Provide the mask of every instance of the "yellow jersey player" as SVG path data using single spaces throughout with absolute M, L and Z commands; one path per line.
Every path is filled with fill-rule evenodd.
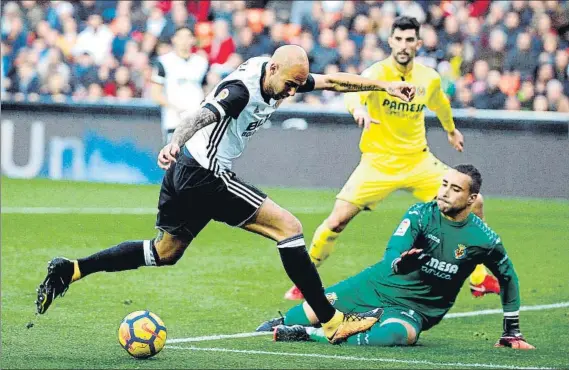
M 455 127 L 449 102 L 442 90 L 440 75 L 434 70 L 413 60 L 422 43 L 419 37 L 420 24 L 415 18 L 404 16 L 395 19 L 389 41 L 392 51 L 390 57 L 374 64 L 362 73 L 364 77 L 377 80 L 410 82 L 415 88 L 415 95 L 412 101 L 406 103 L 383 92 L 361 92 L 346 94 L 346 106 L 360 127 L 364 126 L 360 144 L 362 155 L 360 162 L 337 197 L 334 207 L 330 215 L 316 230 L 309 252 L 311 258 L 317 267 L 332 253 L 336 239 L 352 219 L 363 210 L 372 210 L 382 200 L 396 190 L 405 189 L 411 191 L 415 197 L 424 202 L 433 200 L 448 167 L 430 152 L 427 144 L 424 120 L 424 112 L 427 108 L 435 112 L 447 134 L 449 143 L 459 152 L 463 151 L 464 137 Z M 499 293 L 499 284 L 495 277 L 489 275 L 484 265 L 478 265 L 470 277 L 470 287 L 474 296 L 481 296 L 487 293 Z M 288 299 L 294 300 L 304 298 L 294 285 L 284 296 Z M 483 219 L 482 196 L 472 208 L 476 215 Z

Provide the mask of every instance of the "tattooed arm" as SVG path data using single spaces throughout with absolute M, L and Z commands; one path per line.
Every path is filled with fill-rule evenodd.
M 389 94 L 400 98 L 405 101 L 410 101 L 414 95 L 414 86 L 408 83 L 402 82 L 390 82 L 374 80 L 348 73 L 343 73 L 342 72 L 324 75 L 311 74 L 314 79 L 314 90 L 330 90 L 340 92 L 376 91 L 385 91 Z
M 171 142 L 181 147 L 198 131 L 202 128 L 207 126 L 217 121 L 217 117 L 216 114 L 206 107 L 201 107 L 196 113 L 187 115 L 188 116 L 183 117 L 181 122 L 174 132 L 172 137 Z
M 160 152 L 158 156 L 158 166 L 166 170 L 170 167 L 171 163 L 176 161 L 176 157 L 180 151 L 180 148 L 199 130 L 217 121 L 218 117 L 213 111 L 205 107 L 203 107 L 193 114 L 189 114 L 182 118 L 181 122 L 174 132 L 170 143 L 165 146 Z

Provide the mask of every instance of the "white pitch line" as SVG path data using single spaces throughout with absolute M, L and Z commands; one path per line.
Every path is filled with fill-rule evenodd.
M 504 312 L 500 309 L 492 309 L 488 310 L 484 310 L 467 312 L 452 313 L 445 315 L 444 319 L 456 318 L 476 316 L 495 314 L 500 314 Z M 569 302 L 562 302 L 558 303 L 543 305 L 521 306 L 519 311 L 536 311 L 552 309 L 559 308 L 569 307 Z
M 199 342 L 226 339 L 235 339 L 271 335 L 273 332 L 247 332 L 243 333 L 215 335 L 183 338 L 169 339 L 168 342 L 172 344 L 179 343 Z M 445 315 L 444 319 L 448 319 L 498 314 L 504 313 L 501 309 L 492 309 L 488 310 L 484 310 L 467 312 L 452 313 Z M 560 302 L 558 303 L 544 305 L 522 306 L 520 307 L 520 311 L 536 311 L 560 308 L 569 307 L 569 302 Z
M 307 353 L 294 353 L 254 350 L 244 350 L 220 348 L 189 347 L 173 346 L 166 346 L 167 348 L 174 349 L 197 351 L 234 353 L 247 354 L 265 355 L 314 358 L 340 360 L 370 362 L 377 362 L 422 365 L 431 365 L 435 367 L 440 367 L 444 366 L 448 367 L 483 368 L 512 369 L 536 369 L 540 370 L 553 369 L 546 367 L 521 367 L 517 366 L 493 364 L 475 363 L 462 363 L 458 362 L 454 363 L 436 362 L 424 360 L 405 360 L 389 358 L 358 357 L 354 356 L 336 355 L 330 355 Z
M 132 207 L 11 207 L 2 207 L 0 211 L 4 214 L 80 214 L 113 215 L 117 214 L 132 215 L 154 215 L 158 212 L 156 208 Z M 287 209 L 293 213 L 303 213 L 312 214 L 329 212 L 330 208 L 322 206 L 320 207 L 288 207 Z
M 189 338 L 169 339 L 166 341 L 169 343 L 177 343 L 196 342 L 217 340 L 224 339 L 229 339 L 246 338 L 260 336 L 272 335 L 272 332 L 248 332 L 244 333 L 233 334 L 223 335 L 216 335 L 196 337 Z
M 148 215 L 157 213 L 157 208 L 131 208 L 109 207 L 1 207 L 1 214 L 113 214 Z

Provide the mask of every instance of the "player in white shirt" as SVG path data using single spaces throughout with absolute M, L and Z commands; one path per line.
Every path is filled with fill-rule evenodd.
M 298 46 L 287 45 L 277 49 L 271 58 L 251 58 L 218 84 L 195 113 L 185 115 L 169 143 L 160 152 L 157 164 L 166 171 L 160 192 L 156 225 L 160 232 L 154 240 L 128 241 L 78 260 L 55 258 L 48 264 L 48 274 L 38 290 L 37 312 L 42 314 L 48 309 L 54 298 L 64 295 L 71 283 L 95 272 L 106 271 L 122 271 L 145 266 L 173 265 L 180 259 L 188 245 L 211 220 L 223 222 L 269 238 L 276 242 L 284 268 L 315 312 L 329 341 L 335 343 L 370 328 L 380 318 L 380 309 L 364 313 L 343 313 L 335 309 L 326 298 L 320 277 L 306 250 L 301 224 L 295 216 L 279 206 L 260 190 L 238 178 L 231 170 L 231 162 L 241 154 L 250 138 L 271 115 L 285 98 L 297 93 L 323 89 L 341 92 L 366 91 L 383 91 L 406 102 L 414 93 L 414 87 L 404 82 L 383 82 L 345 73 L 325 75 L 310 74 L 308 58 L 305 51 Z
M 199 53 L 190 53 L 195 40 L 191 29 L 185 26 L 177 29 L 172 37 L 173 51 L 158 57 L 155 63 L 151 79 L 152 83 L 151 92 L 152 99 L 161 106 L 161 124 L 164 142 L 168 143 L 175 129 L 180 122 L 180 114 L 185 111 L 193 113 L 199 108 L 204 96 L 202 88 L 202 82 L 208 70 L 208 60 Z

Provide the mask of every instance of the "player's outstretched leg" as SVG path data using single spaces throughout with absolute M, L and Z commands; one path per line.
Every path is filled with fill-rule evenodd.
M 173 265 L 181 257 L 189 242 L 180 240 L 167 233 L 160 233 L 158 239 L 139 241 L 127 241 L 84 258 L 76 260 L 70 260 L 59 256 L 49 261 L 47 275 L 37 290 L 36 308 L 39 314 L 45 313 L 55 299 L 64 296 L 71 283 L 95 272 L 115 272 L 136 269 L 142 266 L 152 266 Z
M 360 211 L 358 207 L 351 203 L 338 199 L 335 203 L 333 210 L 329 216 L 315 231 L 309 251 L 310 258 L 317 268 L 329 257 L 334 250 L 336 240 L 340 234 L 348 224 Z M 284 298 L 290 300 L 302 300 L 304 298 L 298 287 L 294 286 L 285 293 Z
M 359 333 L 349 337 L 343 342 L 347 345 L 364 346 L 402 346 L 415 344 L 416 336 L 414 332 L 410 333 L 407 327 L 410 324 L 404 325 L 403 321 L 393 321 L 385 324 L 376 324 L 369 330 L 363 333 Z M 285 326 L 287 325 L 279 325 L 274 328 L 273 335 L 273 340 L 277 342 L 285 341 L 290 342 L 306 341 L 321 342 L 327 342 L 324 332 L 321 328 L 307 327 L 299 325 Z
M 277 241 L 277 245 L 283 266 L 288 276 L 301 291 L 321 323 L 326 336 L 330 342 L 334 342 L 344 339 L 351 335 L 369 329 L 379 318 L 376 311 L 365 314 L 345 314 L 335 309 L 326 298 L 320 277 L 306 250 L 301 224 L 297 218 L 271 200 L 267 198 L 257 212 L 253 220 L 242 227 L 247 230 L 267 237 Z

